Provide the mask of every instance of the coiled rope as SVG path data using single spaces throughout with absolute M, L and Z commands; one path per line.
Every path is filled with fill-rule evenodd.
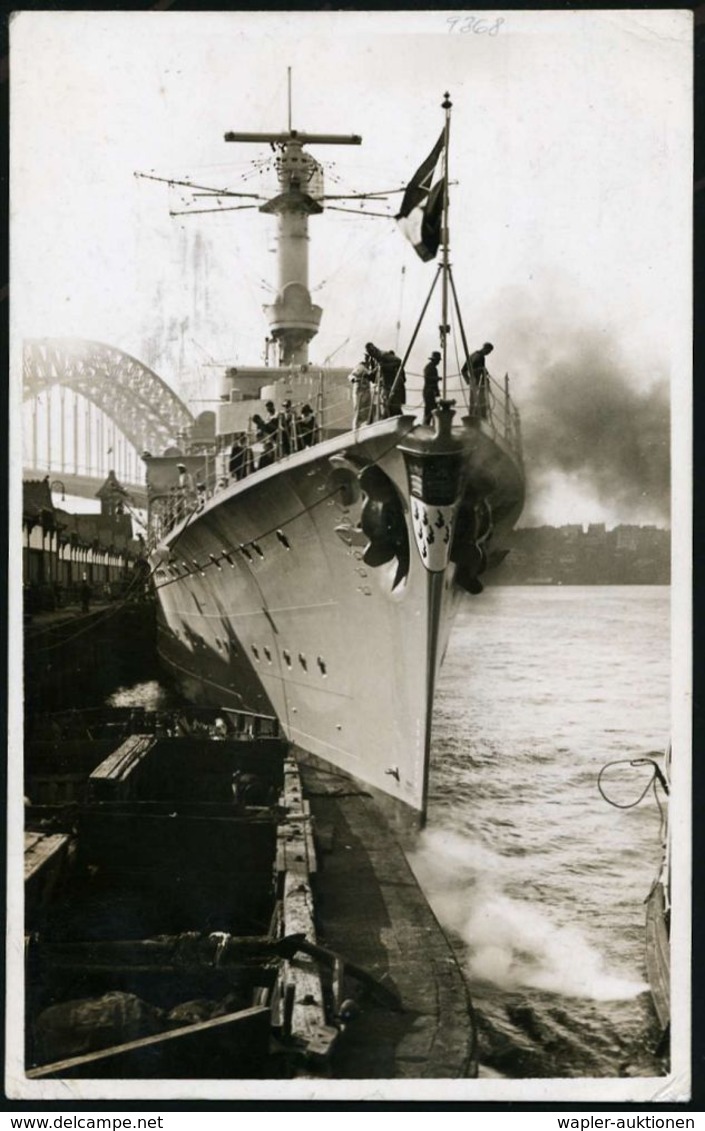
M 625 810 L 638 806 L 646 796 L 648 792 L 652 789 L 658 809 L 662 826 L 665 818 L 662 804 L 657 786 L 660 785 L 667 797 L 670 791 L 668 782 L 658 764 L 653 757 L 646 756 L 635 759 L 620 759 L 609 762 L 603 766 L 598 775 L 597 782 L 598 790 L 605 801 L 614 807 Z M 632 767 L 651 766 L 652 772 L 647 784 L 636 799 L 627 803 L 621 803 L 609 797 L 603 788 L 602 780 L 607 770 L 616 765 L 628 765 Z

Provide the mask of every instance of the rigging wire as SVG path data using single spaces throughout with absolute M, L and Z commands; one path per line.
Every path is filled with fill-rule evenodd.
M 389 189 L 364 192 L 354 192 L 347 194 L 324 194 L 322 199 L 327 200 L 369 199 L 385 199 L 388 194 L 404 191 L 404 189 Z
M 339 257 L 339 265 L 320 282 L 310 289 L 312 294 L 329 285 L 331 281 L 337 278 L 341 271 L 349 270 L 351 266 L 364 256 L 368 258 L 368 253 L 373 246 L 380 246 L 387 236 L 386 232 L 381 232 L 378 228 L 372 231 L 368 239 L 362 243 L 357 244 L 357 249 L 349 255 L 348 250 L 356 240 L 356 232 L 353 227 Z M 361 215 L 357 211 L 354 215 Z
M 179 186 L 188 188 L 192 190 L 199 189 L 204 190 L 222 196 L 235 196 L 255 199 L 259 199 L 259 193 L 245 193 L 227 189 L 218 189 L 210 186 L 174 178 L 163 177 L 153 174 L 147 174 L 135 171 L 134 176 L 139 179 L 145 179 L 167 184 L 168 186 L 173 187 Z
M 465 383 L 462 374 L 460 359 L 458 348 L 457 317 L 457 313 L 454 307 L 451 307 L 450 314 L 451 322 L 455 330 L 452 334 L 456 368 L 456 373 L 448 375 L 453 377 L 460 375 L 460 387 L 465 409 L 470 411 L 470 390 L 469 385 Z
M 220 213 L 229 212 L 237 210 L 244 210 L 257 208 L 256 204 L 246 205 L 227 206 L 219 208 L 200 209 L 170 210 L 169 213 L 170 216 L 183 216 L 208 213 Z
M 395 218 L 391 212 L 382 213 L 359 209 L 359 210 L 333 205 L 327 205 L 327 211 L 333 211 L 350 213 L 355 215 L 379 217 L 393 220 Z
M 404 287 L 406 276 L 406 266 L 404 263 L 401 268 L 401 277 L 399 299 L 399 305 L 396 326 L 395 351 L 398 354 L 400 342 L 402 315 L 403 309 Z

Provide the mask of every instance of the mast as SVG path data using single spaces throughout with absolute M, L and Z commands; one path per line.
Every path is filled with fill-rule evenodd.
M 448 322 L 448 291 L 449 269 L 449 225 L 448 221 L 449 201 L 449 154 L 450 112 L 452 105 L 450 99 L 449 92 L 445 92 L 442 106 L 445 112 L 444 140 L 443 203 L 442 237 L 443 247 L 442 296 L 442 321 L 441 332 L 442 354 L 442 399 L 446 401 L 447 373 L 447 341 L 450 328 Z
M 361 137 L 357 135 L 307 134 L 293 129 L 291 123 L 291 68 L 288 68 L 288 132 L 258 133 L 227 132 L 224 137 L 225 142 L 267 143 L 279 151 L 276 159 L 279 193 L 260 207 L 259 212 L 277 215 L 278 287 L 275 302 L 264 308 L 271 328 L 271 338 L 278 344 L 280 365 L 301 365 L 308 363 L 308 344 L 317 333 L 323 310 L 311 301 L 308 282 L 309 255 L 308 217 L 322 213 L 323 178 L 321 165 L 303 149 L 308 144 L 338 145 L 360 145 Z

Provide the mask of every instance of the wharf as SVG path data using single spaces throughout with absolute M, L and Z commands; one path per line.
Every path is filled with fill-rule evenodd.
M 94 602 L 86 613 L 78 604 L 66 605 L 53 610 L 34 613 L 24 620 L 24 669 L 25 715 L 28 725 L 36 714 L 50 710 L 58 711 L 67 707 L 82 708 L 89 702 L 101 702 L 114 687 L 128 684 L 142 678 L 153 678 L 156 671 L 156 626 L 154 603 L 149 600 L 130 602 Z
M 403 1003 L 403 1011 L 380 1017 L 368 1013 L 357 1020 L 336 1054 L 336 1075 L 347 1078 L 462 1078 L 476 1074 L 475 1026 L 468 988 L 448 940 L 420 888 L 398 840 L 371 796 L 338 776 L 302 764 L 302 781 L 314 820 L 321 864 L 317 878 L 317 922 L 326 946 L 342 954 L 397 991 Z
M 79 602 L 65 604 L 52 610 L 46 610 L 26 615 L 24 619 L 24 636 L 29 639 L 40 636 L 45 632 L 69 624 L 75 627 L 79 623 L 86 625 L 97 621 L 114 614 L 119 607 L 115 602 L 92 602 L 88 610 L 83 609 Z

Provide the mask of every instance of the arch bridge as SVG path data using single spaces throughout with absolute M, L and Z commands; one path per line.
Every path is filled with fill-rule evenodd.
M 38 338 L 25 340 L 23 350 L 23 478 L 59 475 L 62 488 L 68 493 L 92 498 L 112 469 L 139 505 L 144 498 L 144 469 L 141 457 L 145 451 L 157 454 L 181 441 L 194 425 L 194 417 L 185 404 L 157 374 L 130 355 L 113 346 L 96 341 L 71 338 Z

